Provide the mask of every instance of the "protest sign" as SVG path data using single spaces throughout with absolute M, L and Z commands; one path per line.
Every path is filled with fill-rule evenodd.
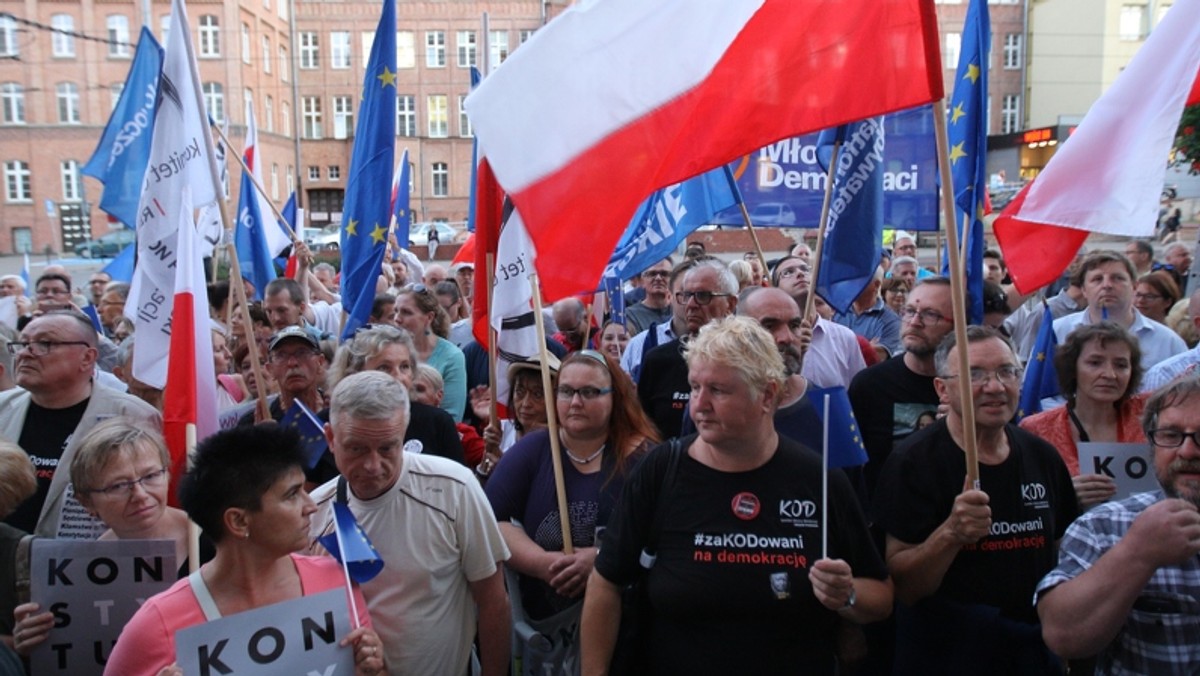
M 36 538 L 31 547 L 31 600 L 55 615 L 55 623 L 46 641 L 35 649 L 31 656 L 32 673 L 38 676 L 50 674 L 69 674 L 73 676 L 101 675 L 108 657 L 122 629 L 146 599 L 170 587 L 178 577 L 174 542 L 167 540 L 68 541 Z
M 354 674 L 353 647 L 339 647 L 339 641 L 351 632 L 345 588 L 336 589 L 244 612 L 179 630 L 176 634 L 176 655 L 183 672 L 191 676 L 216 676 L 222 674 L 287 674 L 329 676 Z
M 1114 499 L 1122 499 L 1136 493 L 1156 490 L 1160 488 L 1155 472 L 1148 444 L 1128 443 L 1084 442 L 1078 444 L 1080 474 L 1097 474 L 1113 478 L 1117 485 L 1117 493 Z

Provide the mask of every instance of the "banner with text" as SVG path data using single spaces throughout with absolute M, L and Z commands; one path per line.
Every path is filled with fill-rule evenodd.
M 1080 442 L 1078 446 L 1080 473 L 1107 476 L 1115 481 L 1117 488 L 1115 499 L 1123 499 L 1135 493 L 1158 490 L 1160 485 L 1157 479 L 1149 445 L 1143 443 L 1092 442 Z

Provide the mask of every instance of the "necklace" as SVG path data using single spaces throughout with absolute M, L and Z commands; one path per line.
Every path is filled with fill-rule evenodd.
M 585 458 L 580 458 L 571 453 L 564 445 L 563 449 L 569 459 L 573 462 L 580 465 L 586 465 L 601 455 L 605 449 L 606 445 L 603 445 L 593 453 Z

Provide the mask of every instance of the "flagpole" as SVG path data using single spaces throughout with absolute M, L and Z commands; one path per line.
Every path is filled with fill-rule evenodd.
M 822 488 L 821 493 L 821 559 L 828 559 L 828 485 L 829 463 L 829 437 L 830 415 L 830 396 L 827 392 L 824 396 L 823 413 L 823 428 L 822 432 L 823 440 Z
M 585 324 L 581 347 L 580 349 L 588 349 L 588 340 L 590 336 L 590 327 L 592 318 L 593 306 L 594 301 L 588 303 L 585 308 L 584 320 Z
M 760 261 L 764 275 L 768 286 L 770 285 L 769 276 L 767 274 L 768 267 L 761 244 L 744 202 L 739 199 L 738 204 L 745 224 L 751 236 L 756 253 Z
M 488 320 L 488 338 L 489 378 L 491 393 L 489 408 L 489 426 L 495 426 L 499 432 L 499 421 L 497 396 L 498 390 L 497 386 L 498 380 L 498 335 L 489 315 Z M 485 257 L 486 289 L 489 312 L 493 306 L 495 253 L 488 252 Z
M 842 141 L 838 140 L 834 142 L 827 172 L 827 181 L 819 220 L 817 229 L 818 233 L 816 246 L 811 267 L 809 290 L 802 317 L 806 321 L 813 313 L 824 246 L 826 230 L 840 149 Z
M 247 166 L 241 153 L 234 153 L 232 144 L 218 126 L 212 124 L 211 128 L 215 131 L 230 150 L 228 154 L 233 155 L 242 169 L 250 179 L 256 190 L 271 209 L 279 224 L 292 240 L 293 244 L 299 241 L 295 231 L 289 225 L 281 212 L 267 195 L 265 189 L 254 175 L 253 171 Z
M 200 549 L 199 545 L 200 527 L 188 517 L 188 567 L 190 574 L 198 571 L 200 564 Z M 197 441 L 196 423 L 187 423 L 185 429 L 185 445 L 188 469 L 190 469 L 192 462 Z
M 529 275 L 533 301 L 539 353 L 541 358 L 541 374 L 546 408 L 557 501 L 563 538 L 563 554 L 570 555 L 574 554 L 567 504 L 555 402 L 556 396 L 551 381 L 546 343 L 546 335 L 540 291 L 537 274 Z
M 350 576 L 348 568 L 349 560 L 342 533 L 342 529 L 337 517 L 337 509 L 333 509 L 335 535 L 338 546 L 344 577 L 346 585 L 346 589 L 350 610 L 350 617 L 353 629 L 358 629 L 360 626 L 357 610 L 357 605 L 354 595 Z
M 979 484 L 978 456 L 973 393 L 969 380 L 970 367 L 969 352 L 966 334 L 967 323 L 965 299 L 963 259 L 960 252 L 955 214 L 953 183 L 950 164 L 945 99 L 939 99 L 934 105 L 934 122 L 942 189 L 941 194 L 947 241 L 946 245 L 949 262 L 953 317 L 958 359 L 963 425 L 963 441 L 966 458 L 967 478 L 976 489 Z

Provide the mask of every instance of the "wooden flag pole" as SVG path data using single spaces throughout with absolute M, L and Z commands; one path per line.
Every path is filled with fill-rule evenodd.
M 967 478 L 974 487 L 978 488 L 979 481 L 978 455 L 973 394 L 969 376 L 970 370 L 969 350 L 966 336 L 967 320 L 966 316 L 963 260 L 960 249 L 957 232 L 947 129 L 945 103 L 944 98 L 935 103 L 934 122 L 942 189 L 941 193 L 946 230 L 954 324 L 960 379 L 960 389 L 963 424 L 963 439 L 966 462 Z
M 822 446 L 823 452 L 821 501 L 821 559 L 828 559 L 828 528 L 829 524 L 828 513 L 828 491 L 829 457 L 830 396 L 827 392 L 824 396 L 822 428 L 823 441 Z
M 497 395 L 498 371 L 498 333 L 492 324 L 489 315 L 488 325 L 489 386 L 491 390 L 489 409 L 489 426 L 493 426 L 499 431 L 500 424 L 499 420 Z M 494 253 L 488 252 L 485 259 L 486 273 L 485 279 L 489 314 L 493 306 L 495 257 Z
M 590 327 L 592 318 L 593 306 L 593 302 L 590 302 L 585 305 L 584 322 L 585 326 L 580 349 L 589 349 L 588 342 L 590 335 Z
M 538 344 L 541 361 L 540 367 L 545 401 L 556 493 L 565 554 L 570 555 L 574 553 L 569 519 L 561 454 L 556 409 L 556 395 L 553 388 L 549 368 L 549 364 L 540 288 L 536 273 L 529 276 L 533 301 Z
M 241 275 L 240 265 L 233 242 L 227 244 L 230 255 L 230 269 L 231 289 L 240 308 L 251 366 L 258 392 L 256 408 L 258 415 L 258 422 L 271 420 L 266 393 L 266 382 L 264 378 L 258 352 L 258 345 L 249 311 L 245 288 Z
M 767 281 L 767 285 L 770 286 L 767 262 L 758 236 L 748 212 L 743 201 L 739 201 L 738 205 L 743 218 L 744 223 L 750 233 L 755 250 L 762 266 L 763 274 Z
M 827 171 L 827 179 L 823 202 L 817 229 L 818 233 L 816 247 L 813 253 L 808 294 L 802 317 L 806 321 L 812 314 L 814 310 L 817 282 L 820 270 L 825 240 L 826 228 L 830 207 L 838 160 L 840 152 L 841 141 L 837 141 L 833 144 L 829 167 Z
M 257 192 L 263 196 L 264 200 L 271 209 L 279 224 L 294 243 L 299 241 L 297 234 L 288 224 L 281 212 L 267 195 L 264 188 L 246 164 L 241 153 L 234 153 L 232 144 L 219 127 L 213 124 L 212 129 L 218 134 L 229 150 L 228 155 L 234 156 L 242 169 L 250 179 Z

